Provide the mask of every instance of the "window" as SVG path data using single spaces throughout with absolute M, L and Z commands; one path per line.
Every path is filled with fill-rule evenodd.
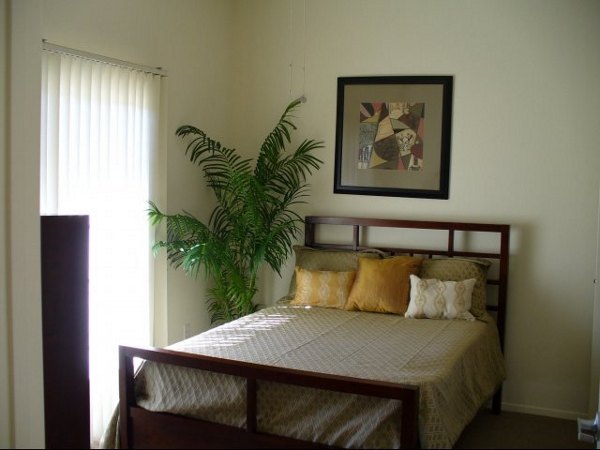
M 118 402 L 118 345 L 147 345 L 151 343 L 151 258 L 150 226 L 146 216 L 151 184 L 151 168 L 158 141 L 158 129 L 161 76 L 135 67 L 129 67 L 113 60 L 99 61 L 89 55 L 45 44 L 42 57 L 41 214 L 85 214 L 90 216 L 90 270 L 89 283 L 91 427 L 92 443 L 97 443 Z

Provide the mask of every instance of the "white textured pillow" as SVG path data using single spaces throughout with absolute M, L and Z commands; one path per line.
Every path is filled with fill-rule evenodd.
M 437 279 L 422 279 L 415 275 L 410 275 L 411 288 L 409 305 L 405 317 L 421 319 L 421 318 L 438 319 L 453 319 L 474 320 L 474 316 L 470 313 L 472 293 L 477 279 L 470 279 L 459 281 L 441 281 Z

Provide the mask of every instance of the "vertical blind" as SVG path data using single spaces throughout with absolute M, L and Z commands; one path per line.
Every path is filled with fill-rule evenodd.
M 150 278 L 151 274 L 150 231 L 146 213 L 149 199 L 151 164 L 158 143 L 160 88 L 160 76 L 133 68 L 98 61 L 76 55 L 44 49 L 42 53 L 41 204 L 41 215 L 85 214 L 90 216 L 89 283 L 91 427 L 93 443 L 97 444 L 118 402 L 118 345 L 149 345 L 151 340 Z

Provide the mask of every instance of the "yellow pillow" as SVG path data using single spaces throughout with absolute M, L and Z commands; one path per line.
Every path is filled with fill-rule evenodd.
M 379 260 L 359 258 L 357 276 L 345 309 L 365 311 L 404 314 L 408 308 L 410 288 L 410 275 L 418 275 L 422 259 L 408 256 L 398 256 Z
M 316 306 L 343 309 L 346 303 L 356 275 L 356 271 L 344 271 L 346 272 L 309 270 L 299 267 L 295 267 L 296 283 L 296 292 L 294 298 L 289 304 L 293 305 Z
M 356 250 L 324 249 L 295 245 L 293 249 L 295 256 L 295 266 L 310 270 L 331 271 L 341 272 L 346 271 L 357 271 L 358 257 L 363 257 L 381 259 L 385 253 L 375 249 Z M 295 271 L 292 277 L 288 294 L 293 298 L 296 291 L 296 278 Z

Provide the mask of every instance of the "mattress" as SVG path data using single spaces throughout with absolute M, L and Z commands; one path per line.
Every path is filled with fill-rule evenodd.
M 490 317 L 476 321 L 408 319 L 398 315 L 279 305 L 267 308 L 168 347 L 174 350 L 269 365 L 373 380 L 416 385 L 420 387 L 419 414 L 419 435 L 422 448 L 451 448 L 464 428 L 492 395 L 506 376 L 496 325 Z M 401 402 L 299 387 L 272 382 L 262 382 L 258 390 L 257 427 L 259 431 L 348 448 L 384 448 L 399 447 Z M 147 362 L 136 376 L 136 397 L 138 405 L 148 410 L 173 413 L 240 427 L 245 427 L 245 380 L 237 377 Z M 109 447 L 116 442 L 117 420 L 115 416 L 103 440 L 104 447 Z

